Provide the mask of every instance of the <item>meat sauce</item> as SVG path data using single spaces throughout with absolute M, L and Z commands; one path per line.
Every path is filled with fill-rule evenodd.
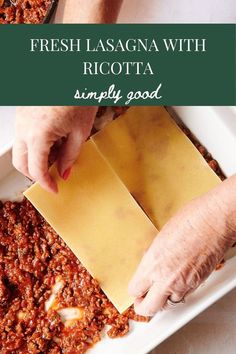
M 97 281 L 93 279 L 62 240 L 27 200 L 18 203 L 8 202 L 0 205 L 0 354 L 29 353 L 85 353 L 90 346 L 101 339 L 101 333 L 106 325 L 110 326 L 107 333 L 112 338 L 125 335 L 129 330 L 129 319 L 147 322 L 148 318 L 136 316 L 132 308 L 120 315 L 101 290 Z M 83 309 L 83 315 L 81 319 L 73 322 L 71 326 L 65 327 L 60 316 L 56 310 L 45 311 L 45 302 L 49 298 L 52 287 L 58 277 L 63 278 L 63 286 L 60 290 L 57 297 L 61 308 L 68 307 L 78 307 Z
M 43 23 L 46 16 L 51 6 L 53 1 L 51 0 L 0 0 L 0 24 L 19 24 L 23 23 L 28 24 L 38 24 Z

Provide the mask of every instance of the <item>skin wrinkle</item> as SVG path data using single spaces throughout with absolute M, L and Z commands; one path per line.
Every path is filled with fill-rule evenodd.
M 235 242 L 236 238 L 236 225 L 234 221 L 236 216 L 236 211 L 229 212 L 229 202 L 226 202 L 224 197 L 219 198 L 219 193 L 214 193 L 215 189 L 209 192 L 209 197 L 213 200 L 213 204 L 216 205 L 219 210 L 219 215 L 223 216 L 224 217 L 220 219 L 225 221 L 225 227 L 228 232 L 229 230 L 231 234 L 232 232 L 232 242 Z M 229 181 L 227 180 L 222 183 L 221 188 L 222 190 L 222 185 L 224 185 Z M 211 212 L 212 216 L 214 216 L 216 212 Z M 221 233 L 223 238 L 225 236 Z M 208 203 L 209 205 L 209 201 L 205 201 Z M 231 179 L 233 178 L 235 177 L 231 177 Z
M 185 283 L 185 278 L 184 274 L 187 266 L 188 266 L 188 264 L 187 259 L 180 269 L 178 267 L 178 261 L 177 264 L 173 267 L 176 269 L 178 269 L 179 276 L 180 276 L 182 277 L 183 283 L 184 285 Z M 171 278 L 168 279 L 168 283 L 165 286 L 166 289 L 171 288 L 172 290 L 173 286 L 175 289 L 175 285 L 178 281 L 179 284 L 179 277 L 178 278 L 177 282 L 176 279 L 176 274 L 174 273 L 171 274 L 173 274 Z M 165 275 L 166 274 L 162 273 L 162 269 L 160 268 L 160 277 L 161 279 L 165 279 Z M 171 251 L 169 251 L 169 256 L 165 254 L 164 258 L 166 257 L 170 257 L 167 259 L 172 259 L 171 255 Z M 159 261 L 159 265 L 158 267 L 158 263 L 155 268 L 155 272 L 160 266 L 161 268 L 161 261 Z M 170 274 L 173 266 L 171 264 L 169 267 Z M 159 284 L 163 283 L 161 282 L 159 281 Z M 175 290 L 177 292 L 178 292 L 176 288 Z M 180 287 L 183 288 L 183 285 Z M 182 288 L 181 291 L 182 293 Z M 162 282 L 164 283 L 166 282 Z M 167 267 L 168 269 L 168 266 Z
M 215 202 L 217 204 L 223 215 L 227 215 L 227 212 L 229 212 L 230 203 L 226 195 L 225 194 L 225 187 L 229 185 L 230 185 L 231 189 L 231 193 L 232 201 L 234 201 L 236 196 L 236 193 L 234 192 L 235 188 L 235 185 L 236 175 L 233 176 L 227 179 L 221 184 L 220 188 L 220 192 L 216 193 L 215 194 L 215 189 L 211 191 L 211 195 Z M 236 210 L 231 208 L 231 213 L 233 213 L 236 217 Z
M 189 282 L 196 284 L 196 281 L 191 279 L 194 279 L 195 274 L 196 274 L 198 278 L 198 273 L 197 271 L 193 272 L 193 269 L 196 269 L 195 262 L 191 263 L 193 264 L 188 264 L 190 263 L 186 261 L 184 265 L 181 266 L 181 268 L 176 268 L 176 272 L 178 273 L 178 277 L 176 279 L 176 273 L 174 273 L 172 280 L 170 284 L 170 287 L 174 293 L 180 293 L 185 291 L 182 289 L 186 288 L 186 285 L 188 285 L 188 277 L 190 276 L 191 281 Z M 180 277 L 182 281 L 181 285 L 179 284 L 180 282 Z M 180 290 L 177 289 L 177 284 L 180 288 Z
M 210 194 L 203 197 L 197 198 L 179 212 L 168 222 L 154 241 L 146 255 L 145 264 L 145 272 L 141 272 L 144 270 L 144 264 L 140 267 L 135 282 L 142 282 L 143 276 L 150 276 L 154 284 L 158 285 L 158 290 L 157 295 L 153 294 L 153 284 L 150 288 L 153 297 L 146 302 L 145 298 L 140 300 L 136 305 L 135 309 L 138 314 L 149 314 L 161 309 L 154 303 L 160 303 L 160 296 L 164 296 L 169 293 L 178 299 L 191 293 L 201 285 L 208 277 L 222 259 L 227 249 L 234 243 L 232 235 L 228 226 L 229 222 L 227 213 L 222 214 L 220 209 Z M 211 222 L 215 219 L 215 215 L 219 215 L 224 216 L 217 223 Z

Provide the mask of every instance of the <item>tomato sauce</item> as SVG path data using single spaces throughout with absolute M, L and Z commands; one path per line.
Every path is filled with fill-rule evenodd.
M 19 24 L 23 23 L 28 24 L 38 24 L 43 23 L 49 9 L 52 3 L 52 0 L 17 0 L 13 1 L 7 0 L 0 0 L 0 24 Z

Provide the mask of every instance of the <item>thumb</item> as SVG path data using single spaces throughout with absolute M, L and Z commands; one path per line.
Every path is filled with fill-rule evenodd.
M 62 178 L 66 180 L 69 177 L 70 171 L 78 155 L 82 144 L 84 140 L 80 131 L 75 130 L 68 135 L 67 139 L 63 144 L 60 149 L 60 150 L 57 162 L 57 166 L 58 172 L 61 177 Z

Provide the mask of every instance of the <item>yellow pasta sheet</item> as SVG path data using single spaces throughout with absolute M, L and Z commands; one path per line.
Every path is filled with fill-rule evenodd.
M 122 116 L 113 122 L 109 124 L 92 138 L 100 151 L 153 222 L 155 226 L 159 229 L 168 221 L 173 214 L 188 202 L 194 198 L 203 194 L 221 182 L 192 143 L 172 119 L 166 110 L 162 107 L 132 107 Z
M 53 194 L 45 191 L 37 183 L 25 192 L 26 196 L 67 244 L 95 279 L 99 281 L 101 287 L 108 297 L 121 313 L 132 304 L 133 300 L 127 293 L 128 283 L 136 269 L 144 253 L 157 233 L 156 229 L 148 218 L 135 201 L 129 192 L 97 149 L 93 141 L 88 141 L 83 145 L 80 155 L 73 168 L 70 177 L 66 182 L 59 178 L 55 168 L 51 172 L 58 184 L 59 194 Z

